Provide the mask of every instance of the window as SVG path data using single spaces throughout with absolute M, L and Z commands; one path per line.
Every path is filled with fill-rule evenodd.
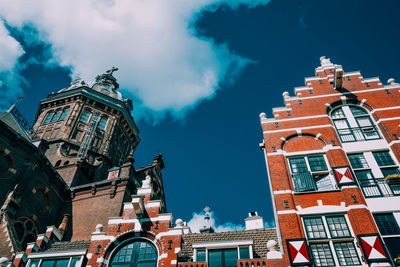
M 44 125 L 48 124 L 51 120 L 54 114 L 53 110 L 52 112 L 51 110 L 47 115 L 44 121 L 43 120 L 43 125 Z
M 45 259 L 47 258 L 39 259 L 31 259 L 30 262 L 29 267 L 78 267 L 82 266 L 82 262 L 83 256 L 78 256 L 80 257 L 59 258 L 55 258 Z
M 59 121 L 61 121 L 65 120 L 66 116 L 67 116 L 69 109 L 69 107 L 68 107 L 64 109 L 61 116 L 60 115 Z
M 367 152 L 348 155 L 349 160 L 352 167 L 364 194 L 367 197 L 376 197 L 400 195 L 400 188 L 395 185 L 387 183 L 384 178 L 390 175 L 396 174 L 400 174 L 398 167 L 391 156 L 389 151 L 379 151 L 377 152 Z
M 56 122 L 59 118 L 62 112 L 62 110 L 58 110 L 53 117 L 51 121 L 52 122 Z
M 80 119 L 81 122 L 86 123 L 88 122 L 89 118 L 91 115 L 91 111 L 86 109 L 86 111 L 85 109 Z
M 108 118 L 106 117 L 101 117 L 101 118 L 98 124 L 98 128 L 104 131 L 106 127 L 108 120 Z
M 315 155 L 304 156 L 298 157 L 291 157 L 288 159 L 292 175 L 292 179 L 294 184 L 295 190 L 298 192 L 311 191 L 316 191 L 330 190 L 334 189 L 334 184 L 332 178 L 330 174 L 323 154 L 317 154 Z
M 157 267 L 157 251 L 154 245 L 149 242 L 143 241 L 135 241 L 137 242 L 130 243 L 124 246 L 118 250 L 116 254 L 112 257 L 111 261 L 110 266 L 127 267 Z
M 208 266 L 211 267 L 236 267 L 237 265 L 238 254 L 237 253 L 237 249 L 225 249 L 221 250 L 209 250 L 208 255 Z
M 339 136 L 341 142 L 352 142 L 370 140 L 379 139 L 381 138 L 378 131 L 370 117 L 367 111 L 363 108 L 358 106 L 352 105 L 348 105 L 346 106 L 342 106 L 335 109 L 331 112 L 330 116 L 336 129 Z
M 252 252 L 252 248 L 253 240 L 230 240 L 228 241 L 222 241 L 206 243 L 193 243 L 192 246 L 195 250 L 194 261 L 197 262 L 207 262 L 208 267 L 234 267 L 238 266 L 238 259 L 251 259 L 253 256 Z
M 400 235 L 400 230 L 399 226 L 394 217 L 392 213 L 386 213 L 384 214 L 375 214 L 373 215 L 377 225 L 382 236 L 383 235 Z
M 352 266 L 361 264 L 354 245 L 354 239 L 351 235 L 346 219 L 344 215 L 327 215 L 325 216 L 307 216 L 302 218 L 305 231 L 310 244 L 310 248 L 313 258 L 315 266 Z

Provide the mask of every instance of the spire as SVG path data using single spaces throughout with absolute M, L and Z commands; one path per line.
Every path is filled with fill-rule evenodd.
M 204 217 L 205 222 L 206 220 L 206 225 L 202 226 L 204 227 L 200 229 L 200 233 L 212 233 L 214 232 L 214 228 L 211 226 L 210 221 L 211 217 L 209 212 L 210 210 L 211 209 L 207 206 L 202 210 L 205 212 Z

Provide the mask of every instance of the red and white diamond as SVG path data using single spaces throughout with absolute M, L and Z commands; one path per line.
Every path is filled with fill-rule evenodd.
M 289 244 L 289 248 L 292 259 L 292 263 L 308 263 L 310 262 L 309 257 L 307 250 L 305 241 L 290 241 Z
M 334 169 L 334 171 L 338 181 L 338 183 L 345 183 L 354 182 L 354 181 L 349 168 L 348 167 L 344 167 L 342 168 L 338 168 Z
M 387 257 L 385 253 L 382 245 L 378 236 L 365 236 L 367 237 L 362 237 L 360 238 L 366 254 L 367 259 L 371 260 L 372 259 L 386 259 Z

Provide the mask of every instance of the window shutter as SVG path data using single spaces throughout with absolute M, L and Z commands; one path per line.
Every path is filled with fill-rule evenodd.
M 294 184 L 296 191 L 301 192 L 305 191 L 316 190 L 316 187 L 315 182 L 313 176 L 308 172 L 304 172 L 306 173 L 297 173 L 292 176 Z

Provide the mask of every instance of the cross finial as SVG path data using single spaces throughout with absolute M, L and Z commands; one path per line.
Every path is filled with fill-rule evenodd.
M 206 213 L 210 211 L 210 207 L 207 206 L 202 210 L 205 211 Z
M 111 75 L 114 73 L 112 72 L 118 71 L 118 68 L 114 67 L 112 67 L 112 68 L 106 71 L 106 73 Z

